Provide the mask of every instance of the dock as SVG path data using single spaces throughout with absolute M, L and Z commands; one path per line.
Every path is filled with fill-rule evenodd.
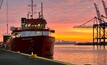
M 51 59 L 41 58 L 43 57 L 32 58 L 31 55 L 24 54 L 22 53 L 16 52 L 5 50 L 0 49 L 0 65 L 74 65 L 72 64 L 71 64 L 63 62 L 57 61 Z

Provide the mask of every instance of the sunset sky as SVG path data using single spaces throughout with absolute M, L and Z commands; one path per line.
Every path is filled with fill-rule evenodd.
M 34 0 L 34 3 L 38 6 L 35 8 L 35 12 L 38 12 L 40 11 L 40 3 L 43 2 L 44 4 L 44 18 L 47 20 L 48 24 L 47 26 L 50 28 L 55 30 L 56 31 L 55 34 L 52 35 L 56 37 L 56 39 L 65 40 L 81 42 L 92 41 L 92 29 L 85 29 L 71 28 L 75 25 L 78 25 L 88 21 L 89 20 L 96 16 L 95 8 L 94 7 L 93 3 L 97 3 L 99 7 L 99 10 L 102 12 L 100 13 L 105 15 L 104 12 L 101 0 Z M 9 24 L 9 28 L 11 26 L 15 26 L 19 27 L 20 25 L 20 20 L 22 17 L 26 17 L 28 11 L 30 11 L 30 8 L 28 7 L 28 3 L 29 5 L 31 0 L 8 0 L 9 2 L 8 1 L 9 12 L 8 10 L 9 16 L 8 14 L 9 18 L 8 20 Z M 2 7 L 0 11 L 0 39 L 1 37 L 0 41 L 2 41 L 2 36 L 6 31 L 6 0 L 4 0 Z M 35 16 L 36 18 L 38 14 L 36 13 Z M 106 2 L 107 4 L 107 1 L 105 0 Z

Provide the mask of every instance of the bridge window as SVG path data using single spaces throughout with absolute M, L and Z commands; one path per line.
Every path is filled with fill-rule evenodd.
M 32 24 L 28 24 L 28 27 L 32 26 L 30 25 Z
M 37 27 L 37 25 L 34 26 Z
M 42 25 L 38 24 L 38 28 L 39 27 Z

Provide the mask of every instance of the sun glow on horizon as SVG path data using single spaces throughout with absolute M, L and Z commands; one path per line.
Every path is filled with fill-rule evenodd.
M 92 42 L 92 29 L 75 29 L 71 28 L 73 29 L 66 31 L 68 30 L 63 30 L 62 34 L 59 30 L 59 33 L 57 30 L 55 34 L 52 34 L 52 37 L 53 35 L 56 39 L 65 40 L 71 41 L 82 42 L 86 42 L 84 41 Z M 64 31 L 65 31 L 65 32 L 64 33 Z

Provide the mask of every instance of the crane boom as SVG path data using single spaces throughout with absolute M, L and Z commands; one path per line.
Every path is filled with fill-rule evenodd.
M 88 25 L 85 25 L 95 19 L 95 17 L 86 22 L 80 25 L 73 26 L 73 28 L 92 28 L 94 26 L 90 25 L 86 26 Z
M 95 17 L 88 21 L 80 25 L 77 25 L 72 28 L 93 28 L 93 25 L 87 25 L 89 26 L 85 25 L 90 22 L 94 19 L 94 20 L 98 20 L 100 24 L 104 23 L 104 21 L 102 19 L 100 12 L 96 3 L 94 3 L 95 8 L 97 16 L 98 17 Z M 97 23 L 98 23 L 98 22 L 97 21 Z
M 0 0 L 0 9 L 1 9 L 3 2 L 3 0 Z
M 103 5 L 106 16 L 107 18 L 107 10 L 106 5 L 104 0 L 102 0 Z
M 99 23 L 102 23 L 101 19 L 101 15 L 97 5 L 95 2 L 94 5 L 96 10 L 97 18 L 99 18 Z

